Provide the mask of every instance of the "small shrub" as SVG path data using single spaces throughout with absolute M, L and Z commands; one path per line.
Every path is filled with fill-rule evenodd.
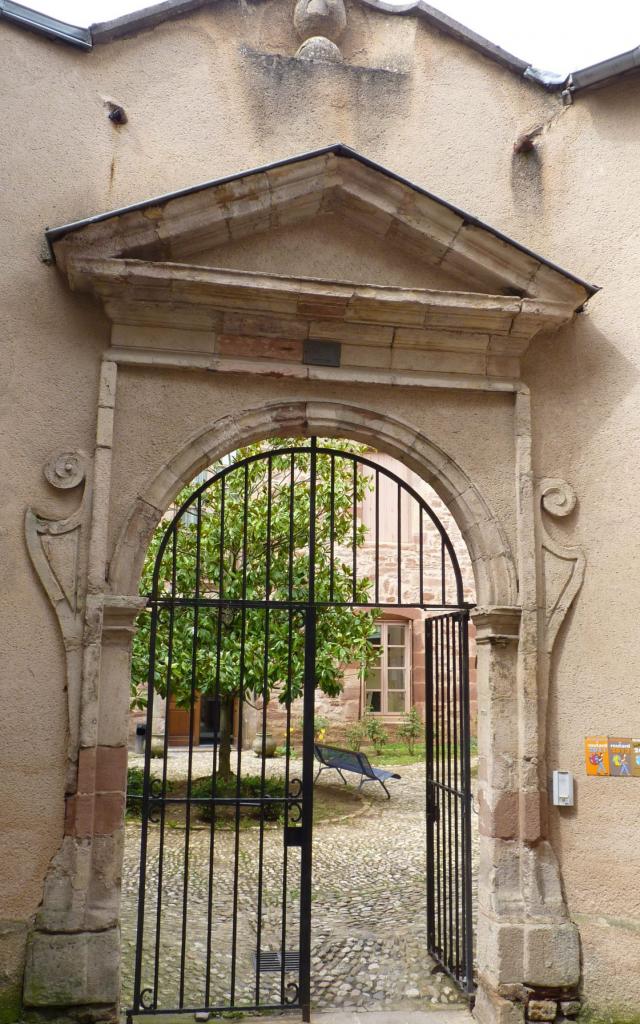
M 404 715 L 402 722 L 398 730 L 398 737 L 406 746 L 410 755 L 414 755 L 415 746 L 422 734 L 423 728 L 418 711 L 415 706 L 412 706 L 409 712 Z
M 366 731 L 362 722 L 358 721 L 353 723 L 346 728 L 345 733 L 347 746 L 354 752 L 359 752 L 367 736 Z
M 368 708 L 362 720 L 366 735 L 374 749 L 376 754 L 380 755 L 389 739 L 388 733 L 379 719 L 371 713 L 371 709 Z
M 262 794 L 262 784 L 260 775 L 241 776 L 240 789 L 240 796 L 244 798 L 260 798 Z M 198 798 L 210 798 L 212 794 L 212 776 L 193 780 L 190 796 Z M 228 780 L 217 778 L 216 783 L 216 797 L 235 797 L 237 793 L 237 777 L 232 775 Z M 284 797 L 284 781 L 279 778 L 264 778 L 264 797 Z M 277 821 L 284 817 L 284 805 L 280 803 L 273 804 L 265 803 L 263 807 L 265 821 Z M 213 804 L 196 804 L 197 814 L 203 821 L 211 822 L 213 815 Z M 235 815 L 235 807 L 231 805 L 216 806 L 216 819 L 225 819 Z M 241 807 L 241 816 L 259 820 L 261 813 L 260 806 Z
M 140 767 L 129 767 L 127 773 L 126 814 L 128 817 L 139 818 L 142 812 L 142 799 L 144 788 L 144 768 Z

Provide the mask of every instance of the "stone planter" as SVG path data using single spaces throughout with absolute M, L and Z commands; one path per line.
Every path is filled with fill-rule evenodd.
M 274 756 L 277 746 L 277 740 L 269 733 L 265 734 L 264 751 L 264 758 L 270 758 Z M 260 732 L 255 738 L 252 744 L 252 749 L 256 756 L 263 756 L 263 750 L 262 735 Z

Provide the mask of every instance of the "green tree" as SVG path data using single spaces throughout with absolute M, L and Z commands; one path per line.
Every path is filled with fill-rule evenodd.
M 230 771 L 230 725 L 234 697 L 293 700 L 303 694 L 304 616 L 300 609 L 248 607 L 244 601 L 306 602 L 309 595 L 310 458 L 307 440 L 271 439 L 238 449 L 227 460 L 209 468 L 214 481 L 198 493 L 193 483 L 176 498 L 176 506 L 189 502 L 168 536 L 160 561 L 155 589 L 158 597 L 222 599 L 224 606 L 161 606 L 158 615 L 155 654 L 154 689 L 164 697 L 169 690 L 179 708 L 191 708 L 194 693 L 216 695 L 220 701 L 220 774 L 227 777 Z M 353 458 L 318 453 L 314 520 L 316 549 L 315 602 L 369 602 L 372 582 L 357 567 L 358 552 L 366 540 L 366 527 L 357 521 L 357 507 L 371 487 L 371 476 L 355 470 Z M 368 641 L 377 612 L 335 605 L 317 610 L 316 683 L 324 693 L 334 697 L 341 692 L 344 665 L 357 662 L 363 674 L 379 654 Z M 149 666 L 151 615 L 142 613 L 133 646 L 132 705 L 144 706 Z M 154 592 L 154 566 L 170 522 L 163 520 L 155 531 L 142 572 L 141 594 Z M 361 453 L 361 445 L 333 440 L 325 444 L 342 452 Z M 287 447 L 304 447 L 293 454 L 281 450 Z

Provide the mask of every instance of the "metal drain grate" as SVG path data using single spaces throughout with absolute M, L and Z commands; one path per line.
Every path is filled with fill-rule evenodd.
M 298 951 L 285 951 L 283 955 L 280 951 L 261 951 L 259 955 L 254 954 L 254 965 L 260 973 L 269 972 L 282 972 L 282 961 L 284 956 L 284 970 L 288 972 L 298 972 L 300 967 L 300 955 Z

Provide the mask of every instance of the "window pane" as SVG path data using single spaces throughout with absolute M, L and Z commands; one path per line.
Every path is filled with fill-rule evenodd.
M 397 713 L 404 712 L 405 708 L 405 698 L 404 691 L 394 691 L 390 690 L 388 694 L 388 709 L 389 713 Z
M 404 667 L 405 661 L 404 662 L 405 652 L 404 647 L 388 647 L 388 663 L 389 667 Z
M 381 689 L 381 682 L 380 680 L 381 672 L 379 667 L 373 667 L 368 670 L 366 678 L 366 689 Z
M 367 693 L 367 703 L 373 713 L 378 713 L 381 711 L 381 692 L 372 691 Z
M 389 625 L 388 630 L 388 645 L 403 646 L 405 642 L 405 627 L 402 625 Z
M 403 669 L 399 669 L 389 669 L 388 674 L 388 688 L 395 690 L 405 690 L 405 673 Z

